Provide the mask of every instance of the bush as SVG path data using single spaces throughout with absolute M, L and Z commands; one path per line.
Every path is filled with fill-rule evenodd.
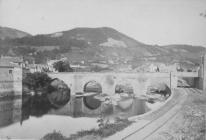
M 55 131 L 46 135 L 41 139 L 44 140 L 54 140 L 55 137 L 56 139 L 57 140 L 73 140 L 82 139 L 87 136 L 93 137 L 101 139 L 112 135 L 119 131 L 120 131 L 132 124 L 132 121 L 130 121 L 126 119 L 117 119 L 115 123 L 108 124 L 98 129 L 85 130 L 77 132 L 76 134 L 73 134 L 69 137 L 65 137 L 61 134 L 60 133 Z
M 66 138 L 59 132 L 54 131 L 53 133 L 50 133 L 44 136 L 41 140 L 65 140 Z
M 55 69 L 56 70 L 59 72 L 73 72 L 73 70 L 70 66 L 69 62 L 65 61 L 59 61 L 55 63 L 54 64 L 53 66 Z
M 36 72 L 34 73 L 29 73 L 24 76 L 26 77 L 23 77 L 23 87 L 24 87 L 31 91 L 34 91 L 35 93 L 39 91 L 43 91 L 47 89 L 48 85 L 49 85 L 51 80 L 52 80 L 46 73 Z

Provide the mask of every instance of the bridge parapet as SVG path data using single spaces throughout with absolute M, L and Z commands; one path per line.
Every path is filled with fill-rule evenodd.
M 84 92 L 84 87 L 87 83 L 91 81 L 95 81 L 101 85 L 103 94 L 104 93 L 110 94 L 114 94 L 116 85 L 122 83 L 130 83 L 133 88 L 134 93 L 137 94 L 142 94 L 146 92 L 148 86 L 152 84 L 152 83 L 161 82 L 165 83 L 172 89 L 176 88 L 177 86 L 178 81 L 178 77 L 193 78 L 194 83 L 199 83 L 199 73 L 197 72 L 179 72 L 163 73 L 159 72 L 141 73 L 122 73 L 124 72 L 118 73 L 113 72 L 103 73 L 96 73 L 90 72 L 92 73 L 86 72 L 64 72 L 62 73 L 49 73 L 49 75 L 53 78 L 58 78 L 62 80 L 70 87 L 72 94 L 74 94 L 77 92 Z
M 199 77 L 199 73 L 197 72 L 177 72 L 173 74 L 177 76 L 180 77 Z

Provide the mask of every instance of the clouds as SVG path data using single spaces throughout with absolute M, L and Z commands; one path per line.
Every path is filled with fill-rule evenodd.
M 206 7 L 206 2 L 203 0 L 130 0 L 0 0 L 0 7 L 0 25 L 12 27 L 35 34 L 57 32 L 57 31 L 66 30 L 76 27 L 91 27 L 110 26 L 140 41 L 151 44 L 174 44 L 178 43 L 200 45 L 206 45 L 206 40 L 201 36 L 206 36 L 206 20 L 200 17 L 199 13 L 203 11 Z

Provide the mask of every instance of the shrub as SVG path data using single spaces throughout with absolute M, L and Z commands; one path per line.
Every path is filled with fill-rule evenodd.
M 73 70 L 70 66 L 69 62 L 67 61 L 59 61 L 55 63 L 54 64 L 53 66 L 55 69 L 56 70 L 59 72 L 73 72 Z
M 65 140 L 66 138 L 59 132 L 55 131 L 53 132 L 48 134 L 44 136 L 41 140 Z
M 29 89 L 29 90 L 33 90 L 36 94 L 37 91 L 42 91 L 46 90 L 52 79 L 45 73 L 37 72 L 33 73 L 30 73 L 26 74 L 26 75 L 23 79 L 23 87 L 25 87 Z
M 54 140 L 54 138 L 56 138 L 55 140 L 75 140 L 80 139 L 84 137 L 89 136 L 97 138 L 104 138 L 112 135 L 119 131 L 123 130 L 125 128 L 131 124 L 133 122 L 126 119 L 117 119 L 115 123 L 108 124 L 103 126 L 98 129 L 85 130 L 77 132 L 76 134 L 72 134 L 69 138 L 65 137 L 61 134 L 60 133 L 55 131 L 46 135 L 41 139 L 44 140 Z

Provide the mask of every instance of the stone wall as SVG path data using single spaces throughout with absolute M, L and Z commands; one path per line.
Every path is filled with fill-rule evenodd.
M 22 78 L 23 80 L 22 75 L 22 69 L 20 68 L 14 68 L 13 77 L 13 86 L 15 87 L 13 87 L 15 95 L 22 95 Z
M 12 92 L 13 90 L 13 74 L 9 73 L 9 70 L 14 70 L 11 68 L 0 68 L 0 96 L 4 96 L 3 92 L 4 93 L 8 93 L 8 94 Z
M 1 66 L 0 71 L 0 127 L 6 126 L 15 122 L 19 122 L 21 120 L 21 116 L 22 98 L 22 69 L 20 68 L 12 68 L 6 67 L 8 68 L 2 68 Z
M 22 69 L 17 67 L 12 68 L 11 66 L 11 68 L 7 67 L 1 67 L 0 70 L 0 97 L 9 96 L 23 95 L 22 94 Z
M 14 100 L 0 101 L 0 127 L 6 126 L 15 122 L 17 122 L 21 121 L 21 112 L 22 100 L 20 99 L 16 99 Z
M 100 84 L 102 88 L 102 92 L 108 94 L 115 94 L 115 88 L 117 84 L 124 83 L 128 83 L 132 85 L 134 93 L 137 94 L 145 94 L 148 86 L 149 86 L 153 83 L 160 82 L 166 83 L 169 87 L 174 85 L 175 87 L 176 81 L 175 81 L 171 84 L 173 80 L 176 80 L 174 76 L 172 79 L 170 73 L 50 73 L 49 76 L 53 78 L 58 78 L 62 80 L 68 85 L 71 90 L 71 94 L 75 94 L 77 92 L 84 92 L 84 87 L 87 83 L 91 81 L 95 81 Z

